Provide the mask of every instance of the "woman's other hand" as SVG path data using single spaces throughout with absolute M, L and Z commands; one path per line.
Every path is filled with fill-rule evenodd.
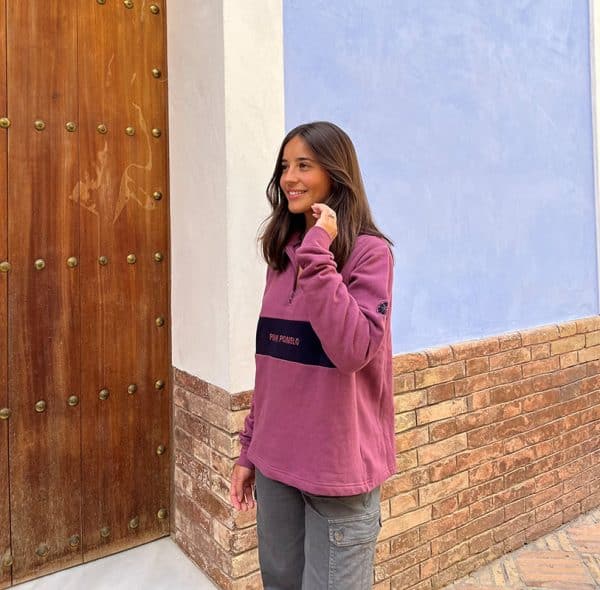
M 335 211 L 323 203 L 315 203 L 311 206 L 313 213 L 313 215 L 317 220 L 315 225 L 323 228 L 330 236 L 333 241 L 337 235 L 337 217 Z
M 232 471 L 230 491 L 230 500 L 235 509 L 245 511 L 255 508 L 255 503 L 253 495 L 253 488 L 255 481 L 255 473 L 254 469 L 235 464 Z

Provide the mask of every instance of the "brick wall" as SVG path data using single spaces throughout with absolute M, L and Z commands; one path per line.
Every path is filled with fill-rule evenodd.
M 383 526 L 377 546 L 374 582 L 375 590 L 431 590 L 442 587 L 490 561 L 554 529 L 583 512 L 600 505 L 600 316 L 399 356 L 394 358 L 397 460 L 399 473 L 382 487 Z M 257 568 L 256 540 L 253 514 L 234 514 L 228 503 L 227 477 L 240 447 L 235 433 L 242 427 L 251 393 L 232 395 L 175 370 L 174 411 L 174 534 L 178 543 L 223 588 L 261 588 Z

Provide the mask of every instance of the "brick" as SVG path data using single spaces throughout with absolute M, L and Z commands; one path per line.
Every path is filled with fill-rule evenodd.
M 416 565 L 392 577 L 390 582 L 390 586 L 391 590 L 404 590 L 410 584 L 419 578 L 419 567 L 420 566 Z
M 210 475 L 210 490 L 215 494 L 221 498 L 224 502 L 229 503 L 230 495 L 230 477 L 223 477 L 217 473 L 211 472 Z
M 179 386 L 191 394 L 197 396 L 208 399 L 208 383 L 186 372 L 176 368 L 174 368 L 173 376 L 175 385 Z
M 468 553 L 472 555 L 479 553 L 485 550 L 494 545 L 494 539 L 491 531 L 488 531 L 471 539 L 468 543 Z
M 456 529 L 469 521 L 469 509 L 465 508 L 442 518 L 425 523 L 419 529 L 419 538 L 421 542 L 429 541 L 436 539 L 454 529 Z
M 174 482 L 176 491 L 181 491 L 191 497 L 193 487 L 193 483 L 192 479 L 186 472 L 176 466 L 174 469 Z
M 396 464 L 398 472 L 402 473 L 407 471 L 417 466 L 418 462 L 416 450 L 407 451 L 407 452 L 396 454 Z
M 503 351 L 511 349 L 518 348 L 522 346 L 521 334 L 518 332 L 503 334 L 498 337 L 500 347 L 500 351 Z
M 415 490 L 411 492 L 395 496 L 390 499 L 390 516 L 393 517 L 406 513 L 419 507 L 418 502 L 418 492 Z
M 455 399 L 428 406 L 417 410 L 417 422 L 419 425 L 441 420 L 467 412 L 467 402 L 463 397 L 461 399 Z
M 240 577 L 258 569 L 259 565 L 258 560 L 258 549 L 254 549 L 232 557 L 231 562 L 231 568 L 230 575 L 235 578 Z
M 474 503 L 469 506 L 469 515 L 470 519 L 475 519 L 487 513 L 491 512 L 494 508 L 494 497 L 488 497 Z
M 465 367 L 464 362 L 456 362 L 449 364 L 418 371 L 415 374 L 416 386 L 419 388 L 427 387 L 432 385 L 449 381 L 465 376 Z
M 408 354 L 404 354 L 393 357 L 392 366 L 393 374 L 396 375 L 403 373 L 412 372 L 419 369 L 423 369 L 428 367 L 428 360 L 426 354 L 422 353 L 412 353 Z
M 398 517 L 390 519 L 384 522 L 379 536 L 379 540 L 384 540 L 404 532 L 428 521 L 431 520 L 431 507 L 429 506 L 407 513 L 405 513 Z
M 408 412 L 400 413 L 395 415 L 395 432 L 397 433 L 408 430 L 416 426 L 416 414 L 413 410 L 412 412 Z
M 584 348 L 585 344 L 585 335 L 575 335 L 570 337 L 562 338 L 551 343 L 551 355 L 558 355 L 569 352 L 574 350 L 578 350 Z
M 559 337 L 558 328 L 555 326 L 544 326 L 546 327 L 537 328 L 525 331 L 521 331 L 520 333 L 522 341 L 522 345 L 524 346 L 557 340 Z
M 466 394 L 502 384 L 516 381 L 522 378 L 521 366 L 517 365 L 508 367 L 495 371 L 458 380 L 454 383 L 457 396 Z
M 256 527 L 251 527 L 246 529 L 236 530 L 231 530 L 223 525 L 218 520 L 212 520 L 212 534 L 216 541 L 225 549 L 234 554 L 238 554 L 257 547 L 257 534 Z
M 505 507 L 505 516 L 506 520 L 510 520 L 520 515 L 525 513 L 525 499 L 521 499 L 506 506 Z M 535 520 L 534 514 L 531 514 L 532 522 L 536 521 Z M 512 533 L 513 531 L 508 532 Z
M 468 341 L 452 345 L 451 347 L 453 351 L 455 360 L 461 360 L 472 359 L 476 357 L 480 357 L 494 354 L 500 351 L 499 339 L 496 337 L 492 337 L 481 340 Z
M 444 553 L 439 556 L 439 562 L 440 568 L 445 570 L 452 565 L 465 559 L 469 554 L 469 543 L 462 543 L 453 547 L 448 551 Z
M 399 394 L 394 396 L 394 408 L 396 413 L 400 413 L 416 409 L 416 408 L 424 406 L 427 404 L 427 395 L 426 391 L 412 391 Z
M 594 331 L 586 333 L 585 338 L 585 343 L 586 347 L 593 347 L 599 345 L 600 345 L 600 330 L 596 330 L 598 331 Z
M 419 491 L 419 499 L 420 505 L 429 504 L 453 495 L 458 491 L 465 489 L 469 486 L 468 474 L 464 472 L 448 478 L 442 481 L 429 484 L 420 488 Z
M 379 564 L 386 561 L 390 559 L 390 544 L 388 540 L 376 543 L 374 564 Z
M 440 365 L 445 364 L 451 363 L 454 359 L 452 348 L 449 346 L 444 346 L 442 347 L 430 348 L 423 351 L 427 356 L 429 365 L 429 367 L 435 367 Z
M 506 539 L 517 532 L 523 531 L 534 524 L 535 520 L 534 515 L 525 513 L 518 516 L 493 529 L 492 533 L 495 541 L 498 542 Z
M 197 440 L 200 440 L 206 443 L 209 443 L 209 437 L 210 425 L 204 420 L 190 413 L 179 407 L 175 407 L 173 417 L 173 421 L 175 428 L 179 428 Z
M 233 469 L 234 461 L 228 458 L 214 450 L 211 450 L 210 455 L 210 465 L 213 471 L 214 471 L 222 477 L 225 478 L 229 478 Z
M 528 527 L 525 531 L 526 542 L 530 542 L 548 533 L 552 532 L 563 524 L 562 521 L 562 515 L 558 513 L 545 520 Z
M 458 501 L 456 496 L 452 496 L 454 497 L 447 498 L 433 504 L 432 507 L 432 518 L 435 520 L 453 513 L 458 510 Z
M 416 469 L 400 474 L 391 477 L 382 484 L 381 493 L 381 499 L 383 500 L 392 497 L 399 493 L 412 490 L 429 483 L 428 469 L 426 467 Z
M 467 450 L 457 455 L 457 465 L 460 470 L 472 468 L 486 461 L 492 460 L 502 456 L 504 450 L 502 442 L 497 442 L 492 444 L 477 448 L 478 449 Z
M 469 376 L 476 375 L 489 372 L 490 368 L 489 358 L 485 357 L 481 358 L 468 359 L 466 362 L 466 375 Z
M 456 431 L 463 432 L 493 423 L 500 419 L 503 410 L 497 406 L 493 407 L 486 407 L 476 411 L 472 411 L 464 415 L 457 416 L 454 422 L 456 427 Z
M 468 473 L 470 486 L 474 486 L 496 478 L 499 474 L 499 467 L 497 462 L 488 462 L 471 469 Z
M 533 384 L 532 380 L 519 381 L 521 382 L 500 385 L 489 390 L 490 404 L 499 404 L 517 399 L 528 395 L 534 392 Z
M 467 433 L 467 439 L 468 447 L 472 449 L 484 446 L 496 440 L 496 430 L 494 425 L 474 430 Z
M 427 389 L 427 400 L 429 405 L 435 404 L 440 402 L 449 400 L 455 398 L 454 384 L 451 382 L 433 386 Z
M 557 388 L 552 390 L 549 390 L 526 397 L 522 401 L 522 408 L 524 412 L 531 412 L 558 403 L 560 399 L 560 392 Z
M 531 353 L 529 348 L 519 348 L 494 355 L 490 357 L 490 370 L 492 371 L 514 365 L 520 364 L 531 360 Z
M 455 457 L 451 457 L 437 462 L 430 466 L 429 471 L 430 482 L 435 482 L 453 475 L 458 471 Z
M 385 500 L 380 502 L 380 513 L 382 520 L 386 520 L 390 517 L 391 513 L 390 504 L 390 500 Z
M 419 563 L 427 559 L 431 556 L 430 545 L 422 545 L 411 550 L 396 558 L 394 558 L 380 565 L 375 567 L 375 580 L 379 581 L 392 576 L 415 566 Z
M 395 556 L 404 554 L 408 550 L 417 547 L 419 543 L 419 533 L 418 529 L 414 528 L 390 539 L 390 555 Z
M 253 390 L 249 390 L 247 391 L 243 391 L 231 394 L 229 397 L 229 408 L 231 411 L 244 410 L 248 410 L 250 409 L 253 396 Z
M 578 351 L 578 359 L 580 363 L 583 363 L 591 361 L 600 359 L 600 345 L 594 346 L 590 348 L 586 348 Z
M 575 335 L 577 332 L 577 326 L 576 321 L 573 321 L 558 325 L 559 337 L 563 338 Z
M 458 493 L 458 499 L 459 507 L 467 506 L 488 496 L 496 494 L 502 491 L 504 485 L 502 476 L 480 485 L 472 487 Z
M 570 367 L 575 365 L 579 363 L 578 351 L 573 351 L 559 355 L 560 367 L 562 369 Z
M 462 434 L 443 440 L 439 442 L 420 447 L 417 451 L 419 464 L 427 464 L 440 459 L 459 452 L 467 448 L 467 438 L 466 434 Z
M 396 449 L 397 453 L 412 449 L 427 444 L 429 441 L 429 432 L 427 427 L 420 427 L 422 428 L 417 428 L 395 435 Z
M 469 539 L 485 531 L 491 530 L 501 525 L 504 521 L 504 509 L 500 508 L 477 519 L 471 521 L 461 527 L 457 531 L 457 535 L 459 539 Z
M 551 375 L 551 386 L 554 387 L 562 386 L 574 382 L 583 378 L 586 376 L 586 368 L 583 364 L 582 366 L 576 366 L 565 369 L 555 373 Z
M 239 436 L 230 434 L 214 427 L 210 427 L 209 434 L 209 444 L 211 447 L 227 457 L 232 458 L 239 457 L 240 449 Z
M 578 333 L 582 333 L 593 331 L 600 330 L 600 316 L 596 315 L 597 316 L 591 316 L 587 318 L 583 318 L 576 320 L 577 330 Z
M 525 378 L 536 375 L 554 372 L 560 368 L 560 357 L 555 356 L 544 359 L 525 363 L 522 367 L 524 379 Z
M 192 480 L 200 485 L 209 485 L 209 469 L 208 464 L 201 463 L 191 456 L 181 450 L 176 448 L 174 454 L 174 459 L 175 467 L 180 469 L 192 478 Z
M 541 343 L 543 344 L 538 344 L 530 346 L 531 354 L 531 360 L 537 360 L 544 359 L 550 356 L 550 343 Z
M 393 390 L 394 394 L 404 393 L 402 392 L 410 391 L 415 389 L 415 384 L 414 373 L 408 373 L 395 376 L 393 382 Z
M 450 437 L 457 433 L 457 424 L 455 420 L 449 420 L 434 424 L 430 426 L 430 441 L 434 442 L 440 440 Z

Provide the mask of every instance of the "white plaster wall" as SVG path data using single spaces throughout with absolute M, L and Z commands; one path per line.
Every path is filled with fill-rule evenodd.
M 226 168 L 229 293 L 230 388 L 233 392 L 253 387 L 255 332 L 267 265 L 258 255 L 257 234 L 259 226 L 270 211 L 265 194 L 266 184 L 272 173 L 279 145 L 284 135 L 284 102 L 282 0 L 266 0 L 247 2 L 236 0 L 224 0 L 225 90 L 227 162 Z
M 174 366 L 233 392 L 252 388 L 254 376 L 254 342 L 256 322 L 264 283 L 265 267 L 258 255 L 256 240 L 258 226 L 268 213 L 265 188 L 284 129 L 283 98 L 283 64 L 281 0 L 242 2 L 234 0 L 178 0 L 169 4 L 168 25 L 172 282 L 172 345 Z

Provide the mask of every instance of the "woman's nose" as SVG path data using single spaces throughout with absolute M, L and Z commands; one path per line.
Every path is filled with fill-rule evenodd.
M 294 184 L 297 180 L 296 174 L 290 167 L 283 172 L 282 177 L 282 181 L 287 184 Z

